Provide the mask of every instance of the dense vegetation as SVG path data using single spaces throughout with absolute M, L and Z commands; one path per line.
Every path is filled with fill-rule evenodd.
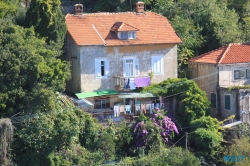
M 175 118 L 168 116 L 167 110 L 156 109 L 152 117 L 140 116 L 135 124 L 128 125 L 124 124 L 116 125 L 109 119 L 106 127 L 101 126 L 90 114 L 83 112 L 71 104 L 57 92 L 64 92 L 65 82 L 69 77 L 69 64 L 59 59 L 66 29 L 64 18 L 61 11 L 59 0 L 0 0 L 0 118 L 0 150 L 1 165 L 99 165 L 114 162 L 118 164 L 139 165 L 186 165 L 199 165 L 206 162 L 210 164 L 214 163 L 223 164 L 223 156 L 244 155 L 249 157 L 249 126 L 244 127 L 244 137 L 232 146 L 225 149 L 221 146 L 222 132 L 221 125 L 219 121 L 209 116 L 209 108 L 210 104 L 204 92 L 192 81 L 185 79 L 168 79 L 159 84 L 152 85 L 143 90 L 159 96 L 175 96 L 177 103 L 175 113 Z M 248 0 L 213 0 L 209 1 L 195 0 L 145 0 L 147 10 L 152 10 L 167 17 L 184 42 L 178 48 L 179 73 L 182 78 L 188 76 L 187 68 L 187 60 L 192 57 L 219 47 L 230 42 L 240 42 L 249 40 L 249 7 Z M 116 12 L 121 11 L 134 11 L 136 0 L 75 0 L 76 3 L 83 3 L 86 9 L 91 12 L 104 11 Z M 187 148 L 192 150 L 192 152 L 182 149 L 185 145 L 185 135 L 188 140 Z M 239 164 L 248 164 L 248 158 Z M 229 162 L 228 166 L 234 164 Z M 20 2 L 24 3 L 20 7 Z

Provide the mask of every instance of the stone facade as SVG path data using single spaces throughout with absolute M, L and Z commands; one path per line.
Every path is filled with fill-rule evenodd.
M 67 41 L 67 58 L 71 63 L 72 76 L 71 80 L 67 82 L 66 91 L 70 93 L 89 92 L 96 90 L 108 90 L 115 89 L 115 81 L 114 76 L 123 76 L 123 57 L 136 57 L 139 61 L 139 77 L 147 76 L 152 71 L 151 58 L 152 55 L 160 55 L 164 57 L 163 59 L 164 69 L 163 67 L 164 75 L 154 75 L 151 81 L 153 83 L 158 83 L 170 77 L 177 78 L 177 45 L 175 44 L 142 45 L 120 46 L 107 47 L 103 45 L 89 46 L 77 46 L 72 38 L 68 34 Z M 106 58 L 109 62 L 109 76 L 105 78 L 96 78 L 95 73 L 95 58 Z
M 219 77 L 218 73 L 218 69 L 217 65 L 213 64 L 197 63 L 189 63 L 189 68 L 191 72 L 191 77 L 196 79 L 194 79 L 194 80 L 201 89 L 205 91 L 210 102 L 211 100 L 211 93 L 217 94 L 219 94 L 218 88 L 217 88 L 219 84 L 218 77 Z M 211 115 L 214 117 L 216 117 L 218 113 L 218 108 L 212 108 L 211 106 Z
M 232 115 L 235 115 L 237 119 L 242 118 L 242 112 L 245 111 L 248 115 L 250 106 L 249 102 L 250 90 L 246 89 L 233 90 L 229 90 L 230 87 L 237 86 L 243 86 L 249 84 L 249 79 L 234 79 L 234 70 L 239 69 L 244 69 L 250 67 L 250 63 L 240 64 L 228 64 L 224 65 L 220 64 L 215 64 L 197 63 L 189 62 L 189 68 L 191 72 L 192 77 L 199 87 L 206 92 L 209 101 L 211 101 L 211 95 L 212 93 L 216 95 L 216 107 L 211 107 L 211 116 L 215 117 L 219 116 L 223 118 L 226 118 Z M 230 95 L 230 109 L 225 109 L 225 95 Z

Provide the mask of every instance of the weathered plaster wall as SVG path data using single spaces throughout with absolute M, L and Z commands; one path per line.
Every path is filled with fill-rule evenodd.
M 234 70 L 239 69 L 243 69 L 250 68 L 250 63 L 242 63 L 240 64 L 236 64 L 224 65 L 220 65 L 219 68 L 220 69 L 219 73 L 219 83 L 220 87 L 226 87 L 235 86 L 239 86 L 243 85 L 250 84 L 250 80 L 244 79 L 242 79 L 234 80 Z
M 69 92 L 73 93 L 80 92 L 81 88 L 80 75 L 79 76 L 80 70 L 80 49 L 75 43 L 72 37 L 67 32 L 67 44 L 66 42 L 67 50 L 67 58 L 66 58 L 71 64 L 71 78 L 68 82 L 67 80 L 66 89 L 66 91 Z
M 94 46 L 85 46 L 81 47 L 80 52 L 80 57 L 77 61 L 79 60 L 81 77 L 81 88 L 79 92 L 88 92 L 96 90 L 115 89 L 115 79 L 112 77 L 116 75 L 123 76 L 123 57 L 127 56 L 131 56 L 135 57 L 139 59 L 139 76 L 148 76 L 148 73 L 151 72 L 151 55 L 164 55 L 164 75 L 154 76 L 152 82 L 155 83 L 160 82 L 170 77 L 177 77 L 177 46 L 172 44 L 166 44 L 164 45 L 158 45 L 138 46 L 116 47 Z M 109 77 L 105 78 L 95 78 L 95 58 L 101 58 L 101 57 L 109 59 L 109 68 L 110 73 Z M 74 67 L 77 72 L 79 66 L 77 65 Z
M 188 66 L 191 72 L 191 77 L 203 91 L 205 91 L 209 100 L 210 102 L 211 100 L 211 93 L 213 93 L 217 94 L 218 80 L 218 69 L 217 65 L 212 64 L 196 63 L 189 63 L 189 65 Z M 216 108 L 211 108 L 211 116 L 215 117 L 216 115 L 217 117 L 218 107 L 218 102 Z M 217 97 L 218 99 L 218 94 Z
M 221 116 L 225 118 L 230 117 L 228 116 L 234 115 L 238 116 L 237 114 L 239 110 L 238 96 L 238 92 L 236 91 L 229 91 L 225 88 L 220 88 L 220 100 Z M 230 104 L 231 109 L 230 110 L 226 110 L 225 107 L 225 95 L 230 95 L 231 97 L 231 102 L 230 100 L 231 106 Z

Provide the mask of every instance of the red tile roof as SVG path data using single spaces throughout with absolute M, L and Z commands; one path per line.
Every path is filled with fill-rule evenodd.
M 127 31 L 138 31 L 138 29 L 132 26 L 127 24 L 124 22 L 116 22 L 111 29 L 111 31 L 117 31 L 121 32 L 124 31 L 122 32 Z
M 225 46 L 201 55 L 190 59 L 189 62 L 207 63 L 216 64 L 225 64 L 242 63 L 246 63 L 250 62 L 250 44 L 248 43 L 232 43 L 230 44 Z
M 146 12 L 143 14 L 137 14 L 134 12 L 121 12 L 119 13 L 95 13 L 78 15 L 74 15 L 70 14 L 66 15 L 66 23 L 69 33 L 75 41 L 77 45 L 103 45 L 104 43 L 108 46 L 123 45 L 154 44 L 173 43 L 182 43 L 181 39 L 177 35 L 167 19 L 163 16 L 160 15 L 153 12 Z M 138 29 L 137 34 L 136 33 L 137 38 L 129 40 L 122 40 L 118 39 L 117 35 L 110 29 L 118 22 L 126 23 L 126 25 L 122 31 L 130 27 L 130 31 L 132 27 Z

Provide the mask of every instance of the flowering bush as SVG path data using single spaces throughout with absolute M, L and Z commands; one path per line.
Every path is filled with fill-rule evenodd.
M 168 142 L 168 139 L 173 132 L 176 132 L 174 133 L 179 134 L 178 130 L 174 122 L 172 122 L 172 121 L 168 116 L 164 116 L 163 112 L 158 108 L 156 108 L 156 112 L 152 117 L 151 119 L 155 125 L 156 126 L 158 127 L 161 137 L 163 138 L 165 142 Z
M 136 142 L 136 146 L 139 147 L 144 146 L 146 143 L 146 138 L 148 134 L 148 132 L 145 128 L 143 120 L 142 122 L 138 122 L 135 127 L 134 130 L 134 132 L 138 131 L 138 132 L 136 136 L 137 141 Z
M 169 137 L 174 133 L 179 134 L 178 130 L 175 124 L 169 117 L 165 116 L 164 115 L 163 111 L 162 111 L 158 108 L 155 109 L 155 114 L 151 117 L 149 121 L 141 121 L 137 123 L 134 129 L 135 134 L 137 131 L 136 138 L 136 146 L 139 147 L 144 146 L 147 144 L 147 140 L 150 134 L 153 132 L 152 126 L 148 124 L 151 123 L 153 123 L 156 128 L 158 133 L 165 142 L 168 142 Z M 150 129 L 152 132 L 148 132 Z

